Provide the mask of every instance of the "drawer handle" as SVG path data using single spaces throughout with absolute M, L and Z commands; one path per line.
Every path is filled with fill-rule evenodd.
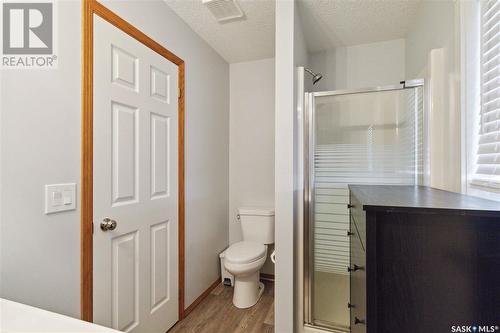
M 353 268 L 349 267 L 348 266 L 348 270 L 347 268 L 348 272 L 354 272 L 359 270 L 363 270 L 364 272 L 364 268 L 363 266 L 359 266 L 355 264 L 354 263 Z
M 354 305 L 350 303 L 348 303 L 347 306 L 349 308 L 355 308 L 355 305 Z
M 354 324 L 357 324 L 355 325 L 360 324 L 365 325 L 366 323 L 366 321 L 364 320 L 358 319 L 360 318 L 355 317 Z

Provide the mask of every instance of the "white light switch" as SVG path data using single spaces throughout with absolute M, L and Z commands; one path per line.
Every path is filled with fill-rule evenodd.
M 69 183 L 67 184 L 59 184 L 45 185 L 45 214 L 55 213 L 58 212 L 72 210 L 76 209 L 76 183 Z

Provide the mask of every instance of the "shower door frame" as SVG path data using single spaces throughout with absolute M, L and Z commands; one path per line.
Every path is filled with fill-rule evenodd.
M 303 288 L 304 292 L 303 305 L 303 311 L 304 325 L 310 327 L 317 327 L 340 333 L 346 332 L 344 330 L 340 330 L 313 320 L 313 312 L 314 248 L 312 247 L 314 234 L 314 209 L 315 181 L 314 172 L 315 102 L 315 97 L 321 97 L 356 94 L 380 92 L 400 90 L 422 87 L 423 107 L 422 118 L 424 140 L 428 135 L 428 117 L 426 113 L 424 79 L 414 79 L 403 81 L 396 85 L 380 86 L 367 88 L 314 92 L 305 93 L 304 104 L 305 115 L 304 116 L 304 131 L 303 135 L 304 139 L 304 155 L 303 173 L 304 188 L 303 217 L 304 223 L 303 240 L 304 244 L 303 249 Z M 424 159 L 423 171 L 424 179 L 428 178 L 428 165 L 425 161 L 428 155 L 428 150 L 427 145 L 424 141 L 422 154 Z

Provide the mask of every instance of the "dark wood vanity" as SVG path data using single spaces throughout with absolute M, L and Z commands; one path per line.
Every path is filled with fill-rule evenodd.
M 421 186 L 408 186 L 350 185 L 350 274 L 351 288 L 350 293 L 351 333 L 363 332 L 374 333 L 440 333 L 453 332 L 453 326 L 486 326 L 490 329 L 500 325 L 500 202 L 496 202 Z M 500 332 L 499 330 L 486 330 L 485 332 Z

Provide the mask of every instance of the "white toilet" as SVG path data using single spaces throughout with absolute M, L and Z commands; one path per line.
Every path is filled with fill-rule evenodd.
M 262 209 L 240 208 L 238 212 L 240 218 L 243 237 L 243 241 L 231 245 L 225 252 L 224 265 L 227 271 L 234 275 L 235 280 L 234 285 L 233 304 L 239 308 L 247 308 L 256 304 L 264 291 L 264 284 L 260 282 L 260 270 L 264 264 L 267 258 L 267 245 L 274 243 L 274 209 Z

